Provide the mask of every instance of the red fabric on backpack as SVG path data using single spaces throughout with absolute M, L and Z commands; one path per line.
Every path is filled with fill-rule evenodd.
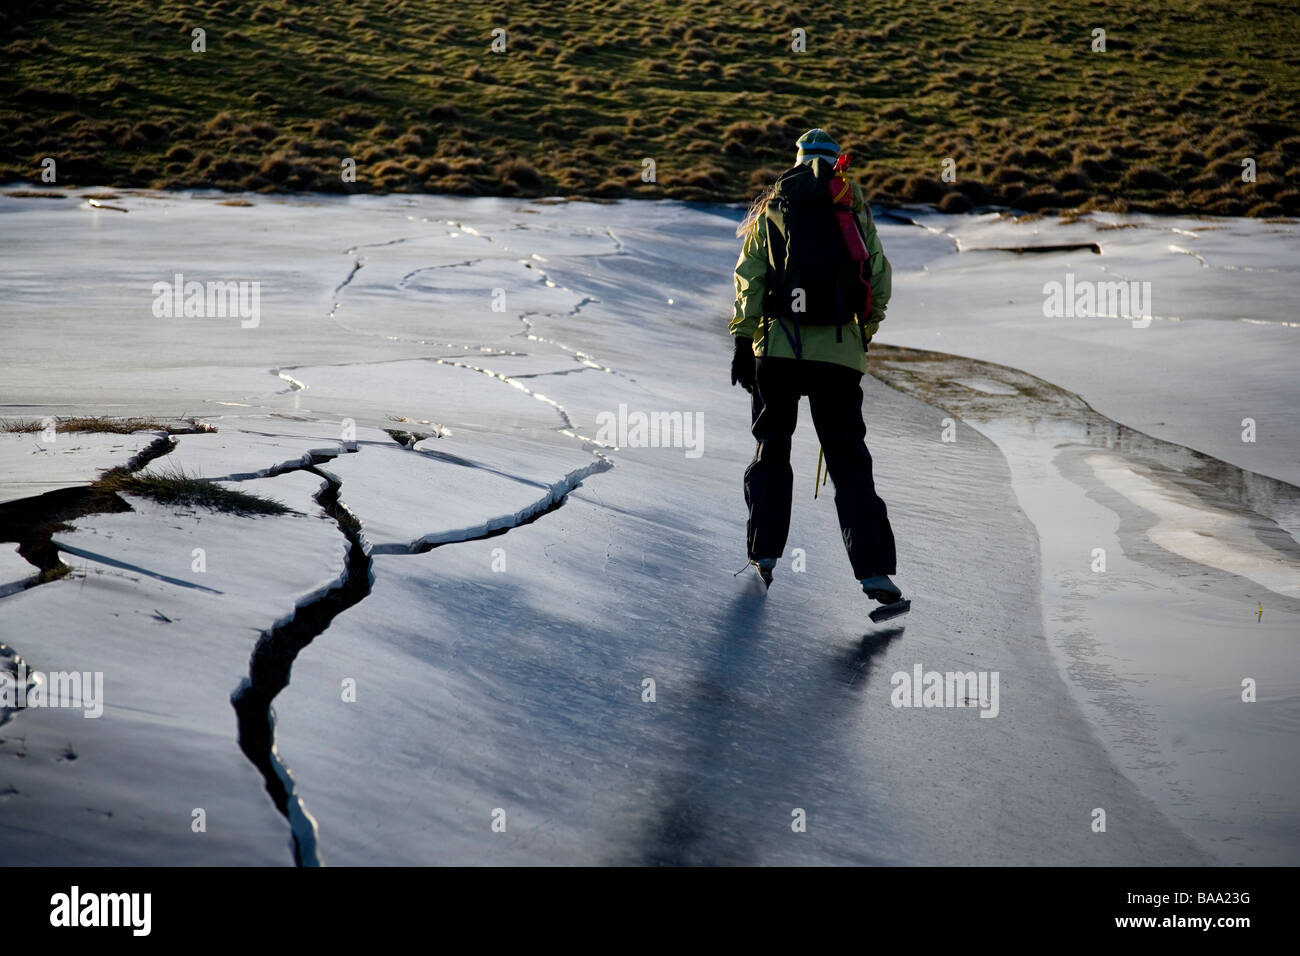
M 847 178 L 846 173 L 851 161 L 849 154 L 841 154 L 834 168 L 834 173 L 829 182 L 828 189 L 843 240 L 851 258 L 859 267 L 859 279 L 865 290 L 865 304 L 860 314 L 864 322 L 870 314 L 871 292 L 867 263 L 869 256 L 855 214 L 852 209 L 852 188 Z

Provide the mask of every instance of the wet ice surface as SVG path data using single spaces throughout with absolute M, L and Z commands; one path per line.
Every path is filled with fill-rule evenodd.
M 1093 720 L 1109 728 L 1108 737 L 1149 793 L 1225 861 L 1261 865 L 1294 863 L 1292 836 L 1300 827 L 1295 795 L 1300 787 L 1300 767 L 1295 759 L 1295 733 L 1300 724 L 1300 668 L 1294 646 L 1300 631 L 1300 602 L 1294 598 L 1300 581 L 1300 547 L 1274 550 L 1279 528 L 1256 517 L 1198 502 L 1202 519 L 1192 526 L 1176 526 L 1178 500 L 1191 494 L 1118 456 L 1058 452 L 1052 463 L 1067 483 L 1031 473 L 1037 456 L 999 421 L 982 428 L 1018 463 L 1013 472 L 1019 499 L 1044 539 L 1045 604 L 1051 636 Z M 1259 703 L 1242 702 L 1244 680 L 1256 683 Z M 1096 548 L 1105 549 L 1105 571 L 1093 571 Z
M 344 542 L 310 499 L 322 481 L 299 473 L 275 478 L 275 491 L 250 481 L 247 490 L 279 496 L 302 514 L 282 517 L 239 518 L 130 498 L 134 513 L 89 516 L 56 538 L 72 571 L 62 579 L 5 597 L 0 617 L 4 642 L 20 650 L 29 668 L 43 672 L 103 673 L 102 717 L 86 718 L 81 708 L 27 708 L 0 729 L 1 775 L 8 789 L 0 815 L 6 832 L 8 864 L 283 864 L 292 862 L 285 823 L 261 790 L 261 777 L 239 750 L 229 696 L 248 674 L 249 655 L 263 627 L 292 615 L 296 604 L 337 583 Z M 195 809 L 204 811 L 205 832 L 192 831 Z
M 1080 395 L 1102 414 L 1148 434 L 1196 449 L 1239 466 L 1300 485 L 1300 418 L 1293 413 L 1300 399 L 1295 299 L 1300 283 L 1300 224 L 1100 214 L 1069 223 L 1047 218 L 1017 226 L 995 216 L 951 216 L 917 212 L 907 240 L 890 244 L 901 226 L 882 225 L 882 238 L 895 268 L 895 296 L 879 340 L 890 344 L 955 353 L 1022 369 Z M 1045 317 L 1045 283 L 1065 283 L 1069 273 L 1076 282 L 1149 281 L 1152 320 L 1143 328 L 1121 317 Z M 1015 254 L 996 249 L 1064 246 L 1095 243 L 1102 253 L 1080 250 Z M 1255 421 L 1256 441 L 1242 442 L 1245 418 Z
M 766 597 L 744 573 L 742 471 L 751 452 L 747 396 L 727 386 L 725 329 L 738 211 L 673 203 L 557 204 L 419 197 L 255 201 L 253 208 L 126 193 L 127 215 L 31 199 L 0 199 L 6 351 L 0 362 L 7 414 L 198 415 L 218 432 L 184 436 L 150 470 L 174 468 L 285 498 L 302 516 L 236 519 L 170 513 L 145 502 L 135 514 L 89 516 L 60 536 L 84 570 L 0 602 L 0 638 L 35 666 L 104 668 L 110 707 L 100 722 L 30 708 L 5 725 L 0 781 L 41 800 L 0 797 L 0 814 L 35 833 L 23 852 L 59 861 L 289 861 L 288 828 L 237 745 L 230 702 L 258 636 L 343 577 L 348 540 L 309 498 L 329 476 L 370 560 L 374 588 L 299 652 L 275 704 L 278 754 L 326 863 L 758 862 L 1066 863 L 1296 862 L 1294 713 L 1295 500 L 1258 481 L 1219 501 L 1179 489 L 1130 442 L 1101 448 L 1075 434 L 1000 433 L 991 415 L 950 445 L 939 438 L 949 412 L 866 379 L 868 436 L 901 547 L 900 581 L 915 605 L 910 617 L 877 628 L 846 566 L 829 497 L 810 498 L 817 440 L 806 427 L 795 439 L 796 506 L 789 547 L 804 549 L 804 574 L 786 556 Z M 1295 329 L 1282 323 L 1294 293 L 1295 227 L 1252 223 L 1099 218 L 1065 226 L 928 216 L 924 228 L 880 217 L 883 242 L 895 265 L 896 299 L 881 337 L 1022 366 L 1072 389 L 1118 420 L 1293 482 Z M 1154 280 L 1157 319 L 1145 330 L 1110 319 L 1043 319 L 1041 283 L 1097 265 Z M 999 671 L 1000 713 L 891 707 L 892 674 L 924 669 Z M 261 318 L 154 319 L 151 283 L 184 278 L 261 281 Z M 619 410 L 703 414 L 703 455 L 679 447 L 616 447 L 599 423 Z M 94 787 L 114 794 L 114 824 L 100 838 L 51 836 Z M 1001 370 L 972 363 L 953 386 L 995 403 L 1016 399 Z M 130 709 L 156 684 L 184 688 L 191 702 L 154 708 L 146 735 Z M 187 562 L 194 546 L 246 555 L 244 566 L 196 575 Z M 207 794 L 230 829 L 204 845 L 187 825 Z M 75 727 L 86 759 L 72 776 L 50 743 Z M 1103 254 L 975 251 L 1040 244 L 1102 244 Z M 41 760 L 9 759 L 19 729 L 41 742 Z M 1264 674 L 1257 705 L 1240 704 L 1239 675 Z M 78 275 L 56 283 L 48 263 L 77 250 Z M 1103 587 L 1086 568 L 1094 546 L 1110 555 Z M 1242 445 L 1239 420 L 1255 417 L 1261 440 Z M 179 627 L 182 648 L 141 638 Z M 1108 833 L 1091 832 L 1093 808 L 1107 809 Z M 41 469 L 23 463 L 14 478 L 43 481 Z M 140 759 L 171 770 L 139 776 Z M 1266 612 L 1241 623 L 1258 596 Z
M 1300 667 L 1294 649 L 1300 626 L 1300 490 L 1119 426 L 1083 406 L 1077 399 L 1019 371 L 984 367 L 997 379 L 971 396 L 966 360 L 923 361 L 917 353 L 877 353 L 876 373 L 905 390 L 949 409 L 996 443 L 1007 457 L 1018 502 L 1040 533 L 1048 639 L 1089 719 L 1103 729 L 1103 739 L 1148 795 L 1225 862 L 1270 865 L 1292 863 L 1300 814 L 1294 796 L 1300 784 L 1300 764 L 1294 759 L 1295 733 L 1300 723 Z M 1258 703 L 1244 703 L 1242 680 L 1256 682 Z M 1009 402 L 984 397 L 1009 393 L 1017 397 Z
M 1140 862 L 1154 845 L 1165 860 L 1201 859 L 1111 768 L 1063 693 L 1036 620 L 1031 528 L 1016 515 L 1003 464 L 988 443 L 970 442 L 957 453 L 935 441 L 913 446 L 912 465 L 952 479 L 937 492 L 907 482 L 905 463 L 888 453 L 928 423 L 933 410 L 868 383 L 885 487 L 902 537 L 918 539 L 932 520 L 951 522 L 972 507 L 977 517 L 957 525 L 944 548 L 915 558 L 908 579 L 926 618 L 897 627 L 872 627 L 840 549 L 829 500 L 810 507 L 815 440 L 801 435 L 795 452 L 801 489 L 791 542 L 809 550 L 807 574 L 783 564 L 766 598 L 752 573 L 731 577 L 742 558 L 731 538 L 744 510 L 739 498 L 701 509 L 700 498 L 714 487 L 734 493 L 737 463 L 745 455 L 744 410 L 733 403 L 716 413 L 719 449 L 694 461 L 675 450 L 623 449 L 614 468 L 587 481 L 553 514 L 501 536 L 414 554 L 376 557 L 374 594 L 341 615 L 296 661 L 293 682 L 278 698 L 279 746 L 319 824 L 323 857 L 331 863 L 860 863 L 1014 861 Z M 889 705 L 889 674 L 920 661 L 928 667 L 997 669 L 1005 676 L 999 717 L 981 720 L 976 710 L 897 710 Z M 1093 840 L 1085 822 L 1092 800 L 1117 808 L 1127 835 L 1111 843 Z M 1012 545 L 983 559 L 990 574 L 971 575 L 965 565 L 994 533 Z M 805 835 L 789 829 L 796 807 L 814 821 Z M 693 404 L 711 383 L 684 383 Z M 356 701 L 344 702 L 339 688 L 356 679 Z M 338 762 L 338 740 L 350 740 L 348 764 Z M 505 833 L 490 829 L 497 810 L 504 812 Z

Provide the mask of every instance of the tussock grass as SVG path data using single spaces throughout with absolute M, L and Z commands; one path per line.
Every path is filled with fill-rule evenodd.
M 91 485 L 96 492 L 132 494 L 148 498 L 164 504 L 197 506 L 220 512 L 249 516 L 290 514 L 294 511 L 280 502 L 265 497 L 231 488 L 185 473 L 181 468 L 156 472 L 139 473 L 120 469 L 112 469 Z
M 131 434 L 138 431 L 154 431 L 171 432 L 176 430 L 175 423 L 170 424 L 147 418 L 113 418 L 112 417 L 76 417 L 56 418 L 55 423 L 56 433 L 98 433 Z M 37 420 L 0 420 L 0 433 L 37 433 L 44 430 L 44 422 Z
M 1046 213 L 1064 208 L 1273 216 L 1300 214 L 1300 17 L 1285 3 L 1259 0 L 1212 4 L 1178 0 L 1082 0 L 1066 8 L 1025 0 L 985 4 L 947 0 L 859 0 L 782 9 L 766 0 L 586 0 L 444 5 L 411 0 L 355 0 L 304 8 L 287 0 L 192 0 L 180 21 L 147 0 L 92 0 L 71 6 L 10 0 L 0 10 L 5 73 L 0 79 L 0 181 L 37 181 L 41 157 L 58 156 L 59 185 L 347 192 L 424 191 L 470 195 L 641 197 L 744 202 L 756 191 L 755 179 L 790 165 L 795 137 L 810 126 L 827 126 L 856 157 L 857 176 L 875 199 L 973 205 L 1026 203 Z M 645 156 L 656 160 L 658 182 L 644 184 L 638 175 Z M 357 182 L 343 183 L 339 165 L 345 156 L 357 160 Z M 807 30 L 808 53 L 791 53 L 791 29 Z M 207 31 L 207 53 L 190 52 L 193 25 Z M 507 29 L 507 53 L 491 53 L 491 30 Z M 1107 53 L 1090 50 L 1094 27 L 1107 30 Z M 1257 161 L 1258 182 L 1241 182 L 1243 158 Z M 941 180 L 942 160 L 956 161 L 957 182 Z

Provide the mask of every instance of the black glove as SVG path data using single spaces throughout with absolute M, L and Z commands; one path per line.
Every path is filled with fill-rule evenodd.
M 755 357 L 753 353 L 753 342 L 752 338 L 736 335 L 734 339 L 734 350 L 731 367 L 731 385 L 739 384 L 747 391 L 752 391 L 755 385 L 756 377 Z

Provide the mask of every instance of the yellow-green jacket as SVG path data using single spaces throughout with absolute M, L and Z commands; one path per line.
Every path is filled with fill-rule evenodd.
M 837 363 L 865 372 L 867 364 L 862 342 L 862 332 L 870 340 L 883 318 L 891 293 L 892 270 L 883 252 L 872 217 L 857 183 L 853 183 L 852 207 L 862 225 L 871 264 L 872 301 L 866 328 L 859 327 L 860 317 L 851 325 L 842 325 L 838 342 L 836 327 L 804 324 L 798 327 L 803 359 Z M 789 337 L 776 318 L 771 318 L 767 324 L 768 343 L 764 341 L 763 306 L 768 263 L 766 215 L 759 215 L 745 239 L 735 270 L 734 282 L 736 291 L 733 317 L 729 326 L 731 334 L 753 338 L 755 355 L 788 358 L 797 358 L 790 338 L 795 333 L 786 321 Z

